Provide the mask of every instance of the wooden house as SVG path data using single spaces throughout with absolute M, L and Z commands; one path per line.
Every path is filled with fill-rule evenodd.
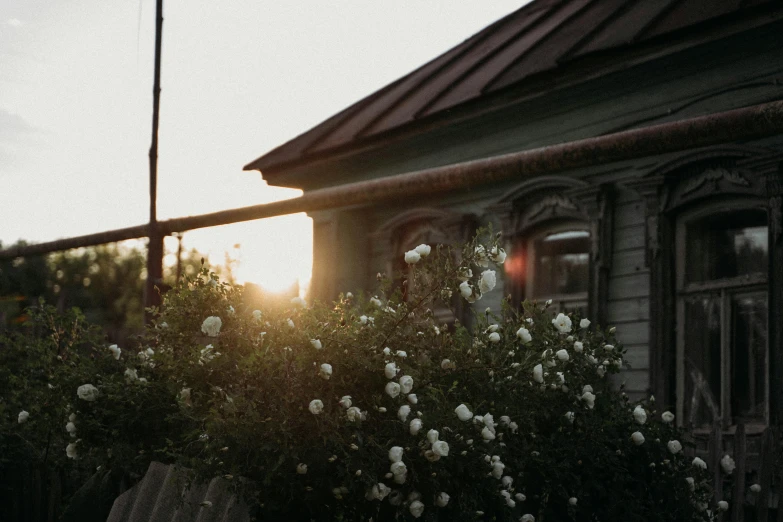
M 719 422 L 727 432 L 741 422 L 751 434 L 783 416 L 783 314 L 783 227 L 782 184 L 783 135 L 751 142 L 734 143 L 541 176 L 522 176 L 516 180 L 430 198 L 413 198 L 382 205 L 314 212 L 314 249 L 313 298 L 329 299 L 344 291 L 373 287 L 376 272 L 389 272 L 407 250 L 421 243 L 456 243 L 471 236 L 476 227 L 489 223 L 503 231 L 509 254 L 498 299 L 510 293 L 514 299 L 553 299 L 556 309 L 584 308 L 595 321 L 616 326 L 633 369 L 622 372 L 627 390 L 637 397 L 653 392 L 660 403 L 677 410 L 677 418 L 697 429 Z M 245 170 L 260 170 L 269 184 L 311 190 L 364 180 L 370 180 L 745 107 L 783 98 L 783 4 L 769 0 L 535 0 L 426 64 L 247 165 Z M 477 305 L 486 308 L 489 295 Z

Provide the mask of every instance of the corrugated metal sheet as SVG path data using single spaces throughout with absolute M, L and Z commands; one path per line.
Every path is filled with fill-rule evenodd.
M 182 472 L 174 467 L 152 462 L 142 480 L 115 500 L 107 522 L 250 522 L 248 507 L 229 490 L 229 484 L 227 480 L 220 478 L 213 479 L 208 485 L 194 485 L 189 490 L 184 491 L 185 480 Z M 211 506 L 202 505 L 206 501 L 211 502 Z
M 247 165 L 246 170 L 262 170 L 267 178 L 283 167 L 350 147 L 392 131 L 444 113 L 456 107 L 519 84 L 537 74 L 565 69 L 574 60 L 591 54 L 654 42 L 666 42 L 668 37 L 685 28 L 712 27 L 735 19 L 739 15 L 762 12 L 778 2 L 774 0 L 537 0 L 503 18 L 454 48 L 409 74 L 371 95 L 317 126 Z

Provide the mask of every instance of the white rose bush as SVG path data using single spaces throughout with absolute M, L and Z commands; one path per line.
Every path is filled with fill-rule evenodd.
M 207 271 L 166 294 L 163 309 L 136 345 L 111 348 L 86 326 L 67 335 L 45 330 L 37 344 L 50 350 L 25 374 L 4 385 L 8 398 L 1 403 L 4 464 L 12 458 L 52 459 L 59 466 L 93 472 L 97 468 L 142 473 L 152 459 L 192 469 L 192 480 L 206 481 L 216 476 L 229 477 L 261 520 L 427 521 L 498 520 L 617 520 L 682 521 L 709 520 L 720 507 L 711 504 L 710 473 L 686 457 L 687 438 L 653 402 L 633 403 L 609 382 L 623 362 L 623 349 L 610 329 L 604 330 L 576 314 L 554 313 L 549 304 L 525 302 L 519 311 L 504 303 L 502 310 L 476 312 L 468 325 L 437 323 L 432 309 L 461 300 L 474 303 L 496 288 L 506 255 L 496 236 L 486 243 L 475 239 L 460 252 L 424 244 L 406 253 L 407 277 L 415 279 L 405 294 L 387 277 L 371 295 L 344 294 L 330 305 L 295 302 L 284 308 L 257 309 L 244 303 L 242 288 L 221 283 Z M 0 341 L 16 347 L 20 358 L 29 338 Z M 44 308 L 38 314 L 49 322 L 54 311 Z

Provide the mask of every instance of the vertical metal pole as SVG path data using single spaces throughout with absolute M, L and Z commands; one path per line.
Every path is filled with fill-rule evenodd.
M 147 277 L 145 289 L 145 307 L 159 307 L 161 302 L 159 291 L 154 287 L 162 282 L 163 237 L 158 228 L 157 215 L 157 171 L 158 149 L 158 137 L 160 94 L 161 48 L 162 44 L 163 0 L 156 0 L 156 35 L 154 73 L 153 101 L 152 137 L 149 153 L 149 173 L 150 207 L 149 236 L 147 267 Z M 151 314 L 145 313 L 145 319 L 148 323 L 152 318 Z

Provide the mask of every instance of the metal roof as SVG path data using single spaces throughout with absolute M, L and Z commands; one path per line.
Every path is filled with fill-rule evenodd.
M 776 1 L 772 0 L 536 0 L 492 24 L 467 40 L 414 71 L 349 107 L 306 132 L 271 151 L 245 166 L 245 170 L 261 170 L 267 180 L 274 182 L 274 174 L 288 167 L 347 150 L 386 136 L 398 130 L 429 121 L 455 108 L 515 87 L 541 73 L 557 73 L 581 58 L 645 44 L 664 43 L 686 28 L 693 29 L 695 25 L 710 26 L 734 20 L 739 13 L 763 12 Z M 622 56 L 612 56 L 608 60 L 623 60 Z

